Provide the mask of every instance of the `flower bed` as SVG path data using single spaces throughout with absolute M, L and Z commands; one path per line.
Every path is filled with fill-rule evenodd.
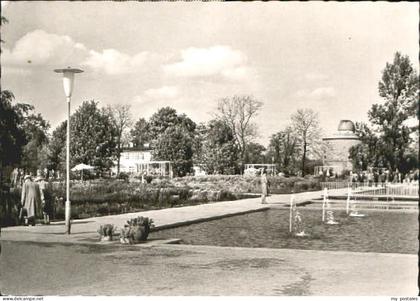
M 74 181 L 71 186 L 72 218 L 85 218 L 97 216 L 136 212 L 155 209 L 199 204 L 240 199 L 259 196 L 261 192 L 261 186 L 259 177 L 245 177 L 237 175 L 233 176 L 212 176 L 176 178 L 172 180 L 166 179 L 155 179 L 149 184 L 142 184 L 138 182 L 127 182 L 123 180 L 98 180 L 82 182 Z M 269 177 L 270 187 L 270 193 L 279 194 L 315 190 L 320 190 L 319 182 L 313 179 L 299 178 Z M 16 225 L 20 199 L 20 188 L 9 193 L 2 195 L 0 209 L 0 226 Z M 56 182 L 46 185 L 45 196 L 53 205 L 52 219 L 59 220 L 64 219 L 65 205 L 65 184 Z
M 238 175 L 214 175 L 212 176 L 190 177 L 177 178 L 173 179 L 174 184 L 182 186 L 186 185 L 195 189 L 205 189 L 203 188 L 229 191 L 235 193 L 261 193 L 261 186 L 260 177 L 246 177 Z M 319 190 L 321 189 L 318 179 L 313 178 L 291 177 L 288 178 L 284 177 L 276 176 L 274 177 L 267 177 L 270 184 L 270 193 L 277 194 L 285 194 Z

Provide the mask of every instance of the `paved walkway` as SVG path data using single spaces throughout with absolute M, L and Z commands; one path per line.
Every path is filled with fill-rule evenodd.
M 71 235 L 64 235 L 64 222 L 48 226 L 2 228 L 2 248 L 0 264 L 0 289 L 6 294 L 77 295 L 264 295 L 384 295 L 417 296 L 417 278 L 418 264 L 416 255 L 281 249 L 216 247 L 210 246 L 170 245 L 148 243 L 130 246 L 99 244 L 96 231 L 101 224 L 111 223 L 121 228 L 127 219 L 141 215 L 153 218 L 157 227 L 163 227 L 265 209 L 271 206 L 287 206 L 290 201 L 290 195 L 275 195 L 268 198 L 269 205 L 262 205 L 259 198 L 208 204 L 92 218 L 74 221 Z M 321 191 L 294 195 L 297 203 L 314 198 L 320 198 Z M 21 264 L 22 258 L 32 258 L 25 264 Z
M 220 202 L 191 206 L 162 209 L 116 215 L 96 217 L 72 221 L 71 235 L 64 235 L 65 229 L 64 222 L 54 223 L 48 226 L 42 225 L 38 225 L 34 227 L 26 227 L 20 226 L 3 228 L 1 234 L 3 240 L 27 241 L 46 242 L 58 242 L 83 243 L 96 242 L 99 238 L 97 231 L 101 225 L 108 224 L 112 224 L 121 229 L 128 219 L 142 215 L 154 219 L 155 229 L 171 227 L 179 225 L 208 220 L 232 215 L 264 210 L 272 206 L 284 206 L 290 203 L 291 195 L 272 195 L 266 200 L 270 203 L 266 205 L 261 204 L 260 198 L 254 198 L 232 201 Z M 306 200 L 320 197 L 320 191 L 308 192 L 295 195 L 295 202 L 299 203 Z

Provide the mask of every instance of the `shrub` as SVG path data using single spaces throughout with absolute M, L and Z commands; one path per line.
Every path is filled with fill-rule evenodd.
M 120 172 L 117 177 L 117 179 L 119 179 L 127 181 L 129 179 L 129 175 L 127 174 L 128 173 Z
M 143 241 L 146 241 L 151 229 L 154 225 L 153 220 L 147 217 L 139 216 L 139 217 L 128 220 L 127 223 L 121 231 L 120 238 L 121 243 L 127 243 L 131 244 L 136 243 Z

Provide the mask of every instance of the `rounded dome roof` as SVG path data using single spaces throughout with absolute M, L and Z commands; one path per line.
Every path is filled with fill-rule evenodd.
M 355 128 L 354 123 L 350 120 L 341 120 L 338 126 L 338 131 L 346 131 L 355 132 Z

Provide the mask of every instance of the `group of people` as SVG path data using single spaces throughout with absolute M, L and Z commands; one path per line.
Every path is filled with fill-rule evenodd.
M 19 221 L 26 226 L 35 226 L 36 218 L 42 216 L 44 224 L 50 224 L 50 218 L 51 208 L 49 200 L 45 196 L 46 181 L 42 174 L 42 173 L 39 169 L 35 178 L 33 176 L 31 172 L 23 177 L 23 182 L 21 185 L 21 207 L 19 211 Z
M 22 168 L 14 168 L 10 175 L 10 184 L 11 188 L 15 188 L 20 187 L 23 185 L 25 176 L 27 175 Z M 37 174 L 42 174 L 45 179 L 60 179 L 60 175 L 61 176 L 59 171 L 44 169 L 44 171 L 39 170 L 38 169 Z
M 418 183 L 419 177 L 419 169 L 413 170 L 405 174 L 401 173 L 397 168 L 395 171 L 383 169 L 371 170 L 373 169 L 361 172 L 350 172 L 350 178 L 352 182 L 357 182 L 368 183 L 370 186 L 374 183 L 404 183 L 408 184 L 413 183 L 415 184 Z

